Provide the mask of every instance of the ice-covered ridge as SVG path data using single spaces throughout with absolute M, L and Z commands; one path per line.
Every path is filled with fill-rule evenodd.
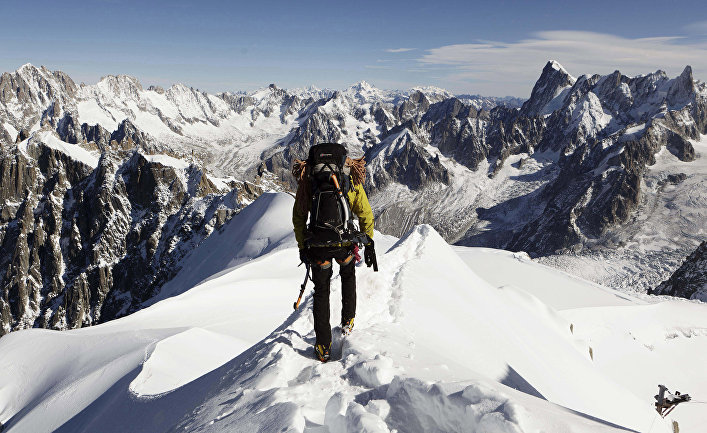
M 95 169 L 98 165 L 100 154 L 96 151 L 90 151 L 78 145 L 65 142 L 59 139 L 54 131 L 43 131 L 34 134 L 31 138 L 31 141 L 42 143 L 53 149 L 60 151 L 73 159 L 81 162 Z

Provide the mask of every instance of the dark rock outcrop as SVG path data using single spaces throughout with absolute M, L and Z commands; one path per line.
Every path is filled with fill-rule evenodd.
M 384 170 L 378 170 L 369 175 L 368 187 L 373 195 L 388 184 L 394 181 L 405 185 L 414 190 L 418 190 L 426 186 L 430 183 L 437 183 L 450 184 L 450 175 L 448 171 L 440 162 L 439 158 L 431 155 L 415 142 L 414 132 L 402 126 L 400 131 L 395 131 L 391 134 L 393 143 L 389 146 L 394 149 L 387 151 L 388 142 L 384 141 L 366 154 L 366 158 L 373 160 L 382 152 L 386 153 Z
M 536 116 L 542 114 L 547 105 L 558 95 L 561 89 L 575 84 L 575 79 L 568 74 L 561 65 L 554 61 L 549 61 L 543 69 L 540 77 L 534 86 L 532 90 L 530 99 L 523 103 L 519 113 L 525 116 Z
M 84 143 L 94 143 L 100 149 L 106 149 L 110 142 L 112 136 L 109 132 L 99 125 L 89 125 L 85 123 L 79 125 L 78 116 L 70 112 L 66 112 L 59 121 L 56 127 L 56 132 L 63 141 L 73 144 Z
M 671 275 L 669 279 L 663 282 L 653 290 L 649 290 L 649 294 L 678 296 L 689 299 L 697 299 L 707 303 L 707 241 L 703 241 L 693 253 L 688 256 L 680 267 Z
M 14 330 L 35 326 L 58 329 L 74 328 L 109 320 L 136 310 L 178 271 L 179 260 L 239 210 L 243 201 L 253 199 L 262 191 L 236 183 L 235 189 L 225 195 L 218 190 L 201 169 L 193 165 L 185 169 L 164 165 L 137 151 L 109 150 L 103 152 L 96 167 L 90 166 L 31 137 L 24 151 L 16 148 L 4 150 L 0 162 L 0 243 L 2 247 L 0 258 L 0 335 Z
M 145 147 L 150 140 L 147 134 L 138 129 L 130 120 L 124 119 L 118 126 L 116 130 L 111 133 L 109 142 L 119 144 L 126 148 L 141 147 Z

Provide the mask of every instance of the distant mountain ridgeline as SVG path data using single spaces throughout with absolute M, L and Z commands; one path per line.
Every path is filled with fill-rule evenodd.
M 676 180 L 655 186 L 644 178 L 667 157 L 696 168 L 702 161 L 695 145 L 707 131 L 707 87 L 694 79 L 689 65 L 679 77 L 671 78 L 661 71 L 633 78 L 621 74 L 572 76 L 553 60 L 545 66 L 528 100 L 452 94 L 440 88 L 420 87 L 405 91 L 380 90 L 364 81 L 342 91 L 312 88 L 283 90 L 274 85 L 252 92 L 210 94 L 179 84 L 166 89 L 150 85 L 146 90 L 133 76 L 107 76 L 95 85 L 76 84 L 67 74 L 27 65 L 0 77 L 0 206 L 1 332 L 35 326 L 63 329 L 103 321 L 135 310 L 176 273 L 181 257 L 265 189 L 293 189 L 290 167 L 294 158 L 304 158 L 310 145 L 328 140 L 345 144 L 352 155 L 367 157 L 367 186 L 380 231 L 400 236 L 419 223 L 432 224 L 448 242 L 528 251 L 533 257 L 623 247 L 639 240 L 647 229 L 639 221 L 656 210 L 666 188 L 687 188 L 697 195 L 690 212 L 675 211 L 676 223 L 698 227 L 663 239 L 673 255 L 683 256 L 704 237 L 704 175 L 693 169 L 664 174 Z

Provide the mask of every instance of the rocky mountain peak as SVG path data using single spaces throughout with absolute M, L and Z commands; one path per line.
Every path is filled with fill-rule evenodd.
M 136 146 L 143 146 L 152 140 L 149 136 L 140 130 L 128 119 L 124 119 L 118 126 L 118 128 L 110 135 L 110 141 L 122 145 L 127 148 L 132 148 Z
M 150 85 L 147 90 L 149 91 L 153 91 L 159 94 L 164 94 L 165 92 L 164 88 L 160 86 L 156 85 Z
M 138 93 L 143 91 L 143 88 L 138 79 L 134 77 L 126 75 L 107 75 L 109 76 L 102 77 L 97 86 L 106 93 L 119 97 L 134 97 L 138 95 Z
M 383 100 L 382 93 L 379 89 L 365 81 L 361 81 L 341 92 L 341 94 L 351 98 L 360 103 L 364 103 L 368 101 L 377 100 Z
M 357 83 L 350 87 L 352 90 L 361 92 L 362 91 L 371 91 L 375 89 L 375 87 L 365 81 L 361 81 Z
M 282 98 L 287 92 L 276 85 L 277 84 L 272 83 L 265 87 L 261 88 L 257 90 L 251 92 L 246 95 L 254 101 L 252 102 L 259 103 L 265 101 L 271 100 L 274 98 Z
M 0 76 L 0 142 L 11 142 L 15 140 L 18 132 L 24 129 L 30 130 L 40 122 L 40 124 L 51 123 L 58 119 L 65 106 L 72 103 L 76 97 L 77 87 L 68 75 L 58 71 L 52 72 L 45 67 L 37 68 L 30 64 L 26 64 L 12 73 L 5 73 Z
M 27 90 L 34 94 L 34 97 L 41 99 L 46 93 L 46 96 L 58 95 L 63 92 L 68 94 L 68 96 L 73 96 L 77 88 L 76 84 L 73 81 L 68 75 L 60 71 L 51 71 L 44 66 L 38 68 L 28 63 L 19 68 L 12 74 L 3 73 L 3 77 L 7 76 L 6 81 L 12 80 L 17 87 L 16 92 L 18 98 L 22 98 L 22 94 Z
M 552 60 L 547 63 L 543 69 L 540 77 L 534 86 L 529 100 L 524 103 L 521 109 L 521 113 L 527 116 L 539 115 L 547 105 L 565 88 L 575 84 L 576 79 L 567 72 L 558 62 Z
M 454 94 L 444 89 L 438 87 L 432 86 L 417 86 L 410 89 L 411 95 L 416 92 L 424 94 L 432 103 L 439 102 L 445 99 L 448 99 L 454 97 Z
M 667 103 L 671 106 L 677 106 L 684 105 L 691 100 L 695 92 L 695 85 L 691 66 L 687 65 L 684 69 L 680 76 L 676 77 L 673 81 L 668 92 L 667 99 Z
M 47 78 L 52 73 L 44 66 L 36 67 L 30 63 L 26 63 L 18 68 L 14 73 L 18 75 L 30 80 L 34 77 L 41 76 Z
M 18 73 L 19 73 L 21 72 L 19 71 L 36 69 L 36 67 L 30 63 L 29 62 L 20 66 L 16 71 Z
M 550 67 L 553 69 L 557 70 L 557 71 L 567 75 L 570 75 L 567 71 L 560 63 L 555 60 L 549 60 L 547 64 L 546 63 L 546 67 Z

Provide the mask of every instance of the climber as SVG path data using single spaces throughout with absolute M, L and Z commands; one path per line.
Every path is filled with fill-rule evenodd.
M 363 187 L 365 176 L 365 162 L 363 158 L 355 159 L 348 158 L 346 148 L 337 143 L 324 143 L 311 146 L 307 161 L 295 160 L 292 172 L 298 183 L 298 187 L 293 212 L 293 224 L 301 261 L 311 267 L 314 286 L 313 309 L 316 340 L 314 348 L 316 358 L 323 362 L 329 361 L 332 338 L 329 299 L 333 260 L 339 265 L 342 289 L 341 333 L 346 336 L 353 328 L 356 306 L 355 263 L 360 261 L 359 246 L 365 246 L 364 258 L 367 266 L 377 269 L 373 238 L 373 213 Z M 353 222 L 353 214 L 357 215 L 359 227 Z

